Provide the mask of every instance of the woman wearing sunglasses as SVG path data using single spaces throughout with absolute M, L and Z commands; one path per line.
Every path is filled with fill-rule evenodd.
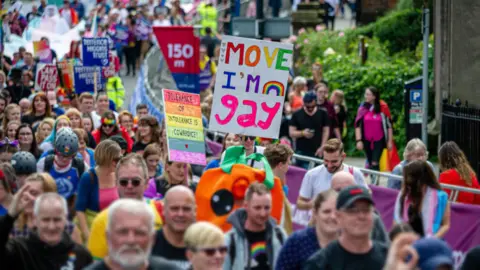
M 136 133 L 136 141 L 132 148 L 132 152 L 135 152 L 141 154 L 149 144 L 159 142 L 161 135 L 161 130 L 158 121 L 155 117 L 150 115 L 147 115 L 140 118 L 138 122 L 138 127 Z
M 40 156 L 40 151 L 38 147 L 34 133 L 30 125 L 26 124 L 21 124 L 16 133 L 15 139 L 19 141 L 19 144 L 21 151 L 24 151 L 32 153 L 35 157 L 37 160 Z
M 116 118 L 113 112 L 108 110 L 104 112 L 101 119 L 101 123 L 100 127 L 92 132 L 92 136 L 93 136 L 97 145 L 102 141 L 116 135 L 120 135 L 126 140 L 127 144 L 127 153 L 131 152 L 132 147 L 133 145 L 133 141 L 128 134 L 125 128 L 121 127 L 117 124 Z
M 223 265 L 228 249 L 225 243 L 224 232 L 216 226 L 208 222 L 197 222 L 189 227 L 186 231 L 184 237 L 184 241 L 187 248 L 186 255 L 191 264 L 190 270 L 218 270 L 222 269 Z
M 97 146 L 94 153 L 94 158 L 96 162 L 96 166 L 90 169 L 82 175 L 79 183 L 75 208 L 79 227 L 85 241 L 89 238 L 90 228 L 93 220 L 98 213 L 109 206 L 114 201 L 119 198 L 116 184 L 115 169 L 118 162 L 122 158 L 120 146 L 112 140 L 106 139 Z
M 64 115 L 58 117 L 55 121 L 52 132 L 50 134 L 42 143 L 39 148 L 43 151 L 42 157 L 44 156 L 53 149 L 53 145 L 57 136 L 57 133 L 61 128 L 66 127 L 71 127 L 71 123 L 68 117 Z

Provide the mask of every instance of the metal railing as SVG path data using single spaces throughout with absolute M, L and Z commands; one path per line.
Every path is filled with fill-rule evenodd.
M 449 196 L 449 200 L 452 202 L 456 202 L 458 198 L 459 192 L 467 192 L 480 195 L 480 190 L 471 188 L 452 185 L 446 184 L 440 184 L 442 188 L 451 190 L 452 191 Z M 403 181 L 403 177 L 395 174 L 385 172 L 381 172 L 359 167 L 352 166 L 345 163 L 345 165 L 353 167 L 357 169 L 363 173 L 373 176 L 380 177 L 384 177 L 398 180 Z M 294 154 L 293 158 L 304 161 L 309 162 L 309 169 L 313 168 L 317 165 L 323 164 L 323 160 L 318 158 L 311 157 L 302 155 Z M 226 135 L 223 133 L 214 131 L 206 130 L 207 133 L 212 135 L 214 141 L 218 141 L 218 139 L 223 139 Z M 381 181 L 376 181 L 377 186 Z

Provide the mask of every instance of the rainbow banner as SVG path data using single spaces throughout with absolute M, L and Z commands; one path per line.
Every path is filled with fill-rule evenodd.
M 217 70 L 213 105 L 209 125 L 210 130 L 223 132 L 227 131 L 237 134 L 267 138 L 278 138 L 287 86 L 289 71 L 293 61 L 293 45 L 266 41 L 227 36 L 223 36 L 220 52 L 219 65 Z
M 52 53 L 47 41 L 46 40 L 42 40 L 40 41 L 34 41 L 33 44 L 34 56 L 39 58 L 39 62 L 42 63 L 52 63 Z
M 173 90 L 163 89 L 163 99 L 165 120 L 167 136 L 167 140 L 169 159 L 171 161 L 181 162 L 191 164 L 206 165 L 205 142 L 200 105 L 200 95 Z

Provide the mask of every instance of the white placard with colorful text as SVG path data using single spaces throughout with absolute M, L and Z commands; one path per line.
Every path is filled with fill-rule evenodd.
M 217 70 L 213 103 L 209 126 L 209 130 L 269 138 L 278 138 L 282 115 L 284 101 L 287 90 L 287 82 L 293 59 L 293 45 L 266 41 L 227 36 L 223 36 L 220 52 L 219 65 Z

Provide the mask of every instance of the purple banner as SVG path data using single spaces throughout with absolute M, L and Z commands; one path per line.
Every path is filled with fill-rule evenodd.
M 451 225 L 449 230 L 445 237 L 445 239 L 454 250 L 456 266 L 459 266 L 463 260 L 465 253 L 473 247 L 480 245 L 480 206 L 474 205 L 470 205 L 459 203 L 451 203 Z M 292 205 L 294 229 L 299 229 L 304 227 L 308 222 L 310 218 L 310 212 L 295 209 L 296 201 L 298 197 L 302 181 L 307 170 L 293 166 L 290 166 L 287 176 L 287 184 L 289 188 L 288 199 Z M 393 214 L 396 197 L 399 191 L 383 187 L 375 186 L 370 186 L 375 204 L 376 208 L 380 214 L 384 223 L 388 231 L 391 227 L 393 222 Z M 221 144 L 219 148 L 217 143 L 209 142 L 209 146 L 217 151 L 221 150 Z

